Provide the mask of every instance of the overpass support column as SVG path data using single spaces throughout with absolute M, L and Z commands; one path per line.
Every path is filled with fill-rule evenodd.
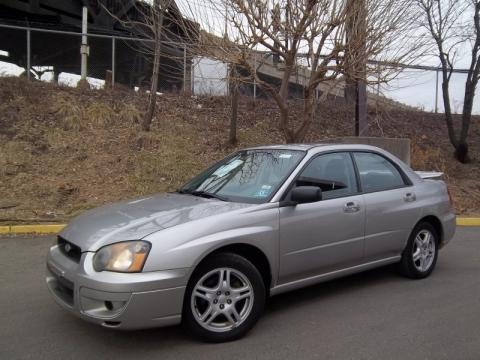
M 88 12 L 87 7 L 83 6 L 82 21 L 82 42 L 80 51 L 81 55 L 81 80 L 86 80 L 87 74 L 87 58 L 89 54 L 88 40 L 87 36 L 88 24 Z

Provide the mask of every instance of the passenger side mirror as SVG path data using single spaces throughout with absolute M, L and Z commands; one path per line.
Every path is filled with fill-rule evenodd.
M 306 203 L 310 203 L 320 201 L 322 198 L 322 193 L 320 188 L 315 186 L 298 186 L 293 189 L 291 193 L 291 201 L 298 204 Z

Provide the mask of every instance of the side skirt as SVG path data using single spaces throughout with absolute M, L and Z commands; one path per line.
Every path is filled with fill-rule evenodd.
M 363 271 L 383 266 L 394 263 L 400 261 L 401 256 L 395 256 L 362 264 L 351 267 L 330 272 L 306 278 L 275 286 L 270 291 L 270 295 L 274 296 L 285 292 L 301 288 L 323 282 L 333 279 L 338 278 Z

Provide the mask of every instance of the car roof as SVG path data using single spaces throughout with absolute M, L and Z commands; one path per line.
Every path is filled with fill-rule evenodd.
M 352 149 L 375 150 L 379 150 L 379 148 L 375 146 L 357 143 L 358 144 L 345 143 L 326 142 L 322 143 L 295 144 L 283 144 L 269 145 L 253 147 L 244 150 L 297 150 L 306 151 L 327 148 L 328 146 L 328 150 L 341 149 L 347 150 Z
M 322 146 L 333 145 L 330 143 L 321 143 L 317 144 L 279 144 L 260 146 L 252 147 L 245 150 L 263 150 L 267 149 L 278 150 L 301 150 L 306 151 L 316 147 L 320 147 Z

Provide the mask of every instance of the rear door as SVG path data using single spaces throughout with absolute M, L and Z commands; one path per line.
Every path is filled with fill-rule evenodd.
M 361 262 L 363 251 L 365 212 L 363 197 L 359 192 L 353 161 L 349 153 L 345 152 L 339 152 L 319 155 L 310 161 L 302 171 L 296 180 L 294 186 L 308 185 L 321 187 L 322 193 L 322 201 L 280 208 L 280 263 L 279 282 L 284 283 L 355 265 Z
M 402 252 L 411 231 L 420 214 L 420 210 L 416 202 L 415 190 L 410 181 L 398 166 L 389 159 L 375 152 L 355 152 L 354 157 L 360 180 L 361 187 L 364 194 L 366 212 L 365 235 L 365 261 L 372 261 L 398 255 Z

